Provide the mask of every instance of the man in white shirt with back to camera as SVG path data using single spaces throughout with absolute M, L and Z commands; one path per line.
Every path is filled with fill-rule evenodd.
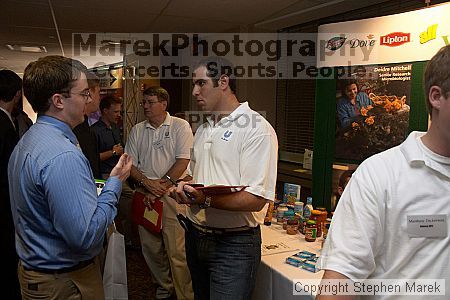
M 357 294 L 362 291 L 361 286 L 353 283 L 366 279 L 377 280 L 379 288 L 402 282 L 402 292 L 426 292 L 419 297 L 430 299 L 449 299 L 450 291 L 450 246 L 448 217 L 450 213 L 450 46 L 444 47 L 428 62 L 424 76 L 427 104 L 431 120 L 431 124 L 427 132 L 412 132 L 401 145 L 373 156 L 363 162 L 353 175 L 343 194 L 335 212 L 329 233 L 321 257 L 320 267 L 325 270 L 322 283 L 323 289 L 337 283 L 334 279 L 345 280 L 354 287 Z M 374 299 L 411 299 L 411 294 L 397 294 L 393 291 L 373 295 Z M 356 299 L 357 295 L 321 295 L 316 299 Z M 429 279 L 428 285 L 422 285 L 423 280 Z M 407 279 L 411 280 L 407 288 L 405 283 Z M 372 281 L 374 289 L 376 282 Z

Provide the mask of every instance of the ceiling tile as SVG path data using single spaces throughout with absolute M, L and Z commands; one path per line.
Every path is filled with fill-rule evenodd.
M 175 0 L 171 1 L 164 13 L 168 16 L 181 16 L 204 20 L 209 20 L 214 22 L 208 26 L 211 27 L 216 25 L 213 23 L 222 21 L 239 24 L 252 24 L 257 22 L 276 11 L 299 1 L 297 0 L 279 0 L 275 1 L 271 0 L 256 0 L 252 1 L 232 0 L 193 0 L 189 1 L 181 0 Z
M 151 31 L 154 32 L 177 33 L 181 32 L 185 33 L 196 32 L 225 32 L 233 29 L 239 27 L 240 23 L 235 23 L 223 21 L 216 21 L 213 23 L 209 20 L 201 19 L 197 19 L 185 17 L 161 16 L 156 21 L 152 26 Z

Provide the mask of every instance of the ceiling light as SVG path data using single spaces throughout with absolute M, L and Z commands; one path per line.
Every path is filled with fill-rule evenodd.
M 45 46 L 34 46 L 16 45 L 6 44 L 6 46 L 9 50 L 14 51 L 26 52 L 37 53 L 47 53 L 47 50 Z

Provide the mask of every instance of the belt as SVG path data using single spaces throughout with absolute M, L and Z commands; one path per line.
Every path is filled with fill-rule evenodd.
M 22 263 L 23 268 L 28 271 L 33 271 L 46 274 L 60 274 L 72 272 L 83 268 L 93 263 L 94 262 L 94 258 L 88 260 L 80 262 L 77 264 L 73 266 L 59 269 L 51 269 L 33 268 L 27 267 Z
M 259 227 L 259 225 L 256 227 L 252 227 L 246 226 L 230 228 L 219 228 L 209 227 L 197 224 L 189 220 L 188 224 L 189 223 L 193 229 L 206 234 L 219 235 L 229 234 L 236 233 L 243 233 L 250 232 Z

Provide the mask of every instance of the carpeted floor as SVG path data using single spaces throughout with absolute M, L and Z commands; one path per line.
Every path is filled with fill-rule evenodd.
M 130 249 L 126 248 L 127 264 L 127 272 L 128 290 L 129 300 L 151 300 L 155 299 L 155 288 L 152 282 L 150 273 L 148 269 L 147 265 L 143 257 L 140 249 Z

